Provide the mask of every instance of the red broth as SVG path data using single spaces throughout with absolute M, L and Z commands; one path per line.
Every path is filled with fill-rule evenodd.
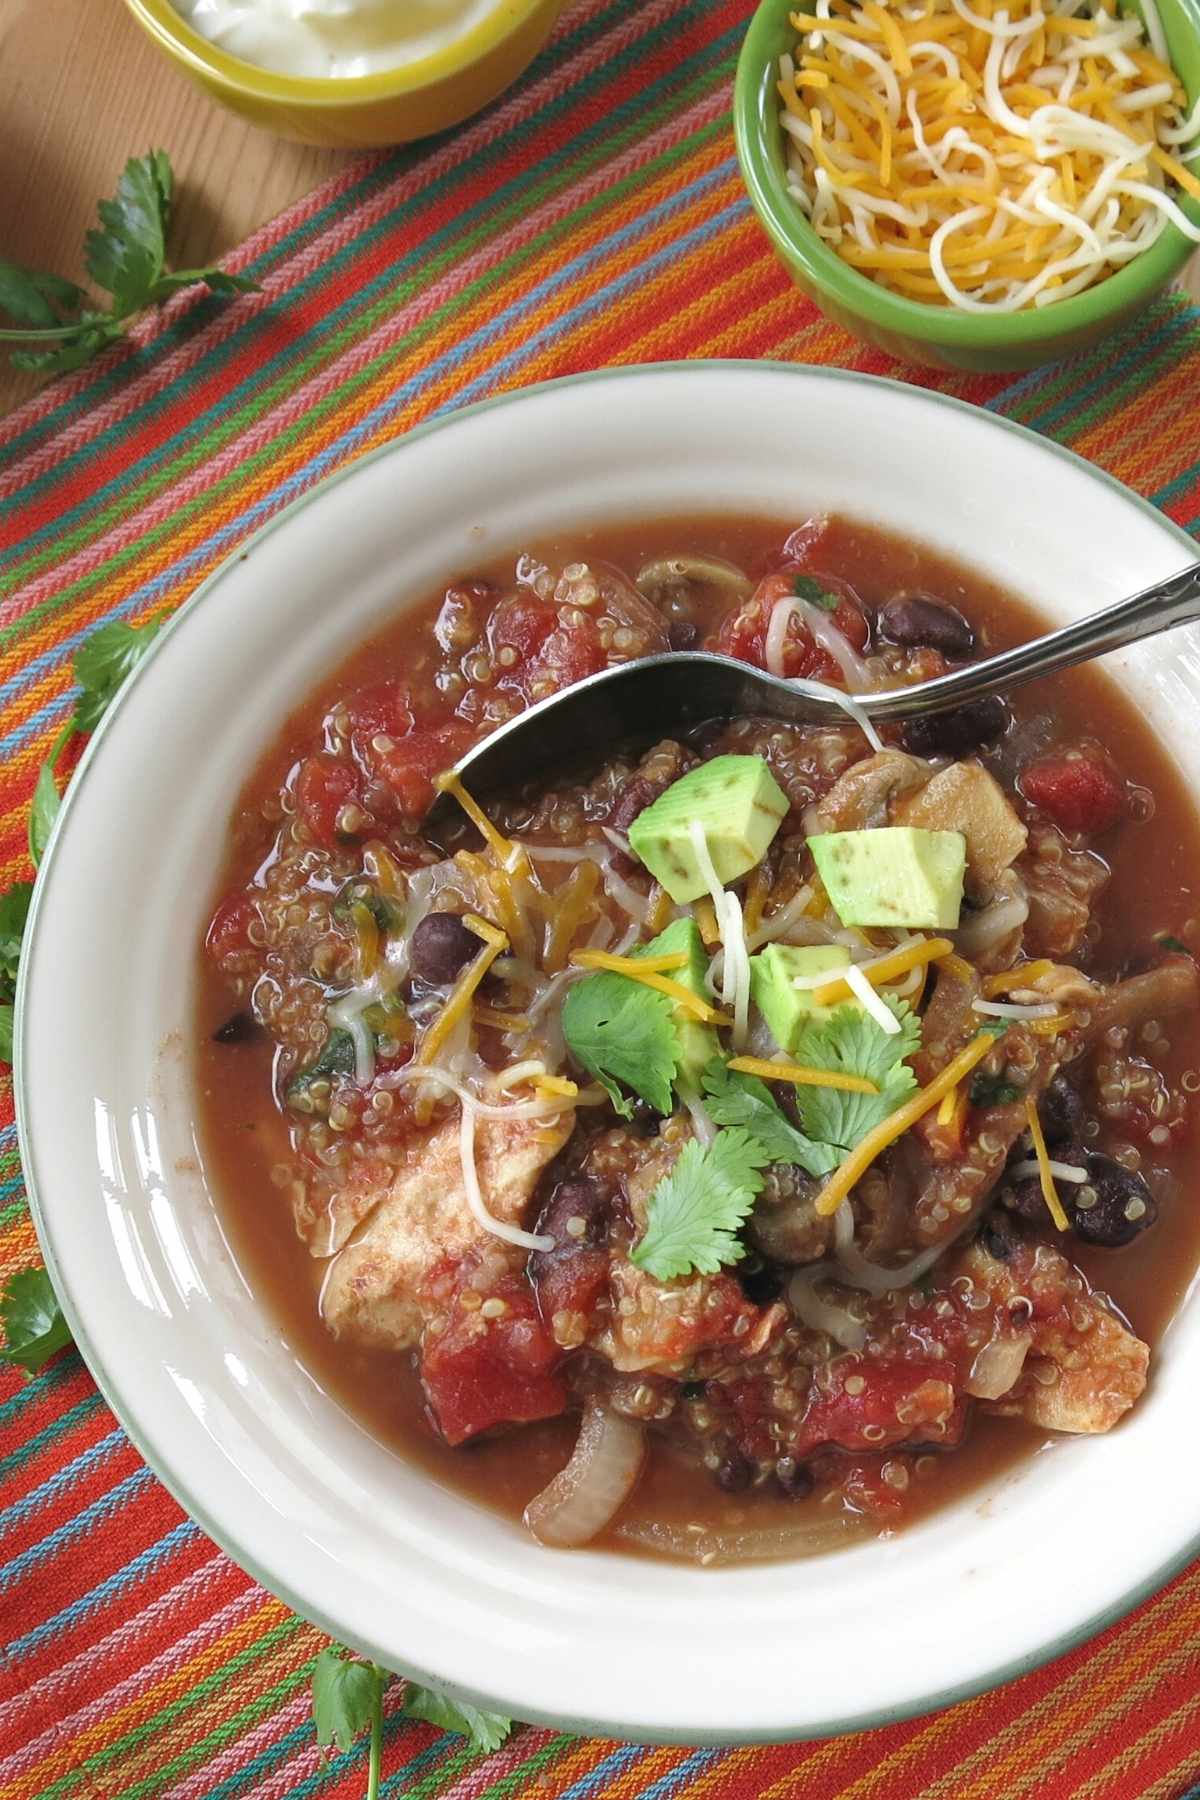
M 514 1518 L 567 1460 L 577 1429 L 576 1411 L 484 1434 L 452 1448 L 434 1426 L 413 1353 L 366 1347 L 332 1336 L 318 1306 L 326 1267 L 298 1236 L 287 1188 L 297 1164 L 296 1120 L 277 1099 L 278 1044 L 270 1032 L 248 1026 L 249 997 L 211 955 L 200 955 L 195 1043 L 205 1160 L 228 1239 L 254 1293 L 317 1381 L 369 1432 L 443 1484 Z M 329 744 L 329 722 L 349 695 L 403 681 L 422 753 L 397 780 L 421 783 L 489 724 L 506 671 L 527 665 L 479 635 L 501 597 L 514 594 L 513 555 L 463 571 L 454 586 L 364 645 L 325 678 L 263 753 L 232 810 L 227 859 L 213 901 L 228 931 L 233 906 L 272 859 L 282 792 L 296 792 L 296 770 Z M 1200 865 L 1200 832 L 1190 796 L 1166 751 L 1113 678 L 1089 668 L 1015 696 L 1012 726 L 998 751 L 985 752 L 1004 783 L 1048 746 L 1102 738 L 1125 784 L 1127 818 L 1096 841 L 1112 876 L 1095 906 L 1088 970 L 1105 981 L 1200 944 L 1194 872 Z M 902 1503 L 880 1516 L 831 1479 L 800 1500 L 763 1478 L 736 1492 L 722 1491 L 705 1465 L 703 1439 L 651 1424 L 651 1453 L 637 1488 L 601 1542 L 628 1549 L 630 1524 L 641 1546 L 690 1554 L 714 1532 L 789 1533 L 775 1553 L 804 1553 L 800 1516 L 813 1520 L 812 1545 L 829 1524 L 851 1533 L 893 1529 L 988 1483 L 1047 1441 L 1047 1432 L 1018 1418 L 988 1416 L 976 1405 L 963 1443 L 907 1455 Z M 1169 1096 L 1157 1115 L 1118 1119 L 1100 1109 L 1092 1141 L 1145 1174 L 1159 1203 L 1159 1222 L 1122 1249 L 1104 1249 L 1069 1239 L 1066 1253 L 1153 1348 L 1184 1296 L 1200 1255 L 1200 1215 L 1185 1201 L 1197 1174 L 1190 1094 L 1200 1083 L 1200 1019 L 1193 1011 L 1144 1026 L 1129 1050 L 1158 1075 L 1152 1090 Z M 1023 639 L 1043 628 L 1033 609 L 979 575 L 919 545 L 856 523 L 834 520 L 820 536 L 819 566 L 877 632 L 879 608 L 899 594 L 927 594 L 958 609 L 974 627 L 976 656 Z M 772 519 L 704 515 L 573 534 L 558 541 L 520 547 L 525 567 L 609 564 L 631 576 L 648 562 L 684 553 L 727 560 L 756 581 L 780 565 L 792 524 Z M 731 635 L 729 595 L 707 587 L 666 606 L 672 642 L 755 650 Z M 538 649 L 540 679 L 569 680 L 625 646 L 600 645 L 582 628 Z M 945 665 L 921 651 L 891 654 L 898 670 L 909 679 Z M 374 832 L 405 858 L 413 836 L 405 824 L 383 825 Z M 372 718 L 374 743 L 409 742 L 392 719 Z M 360 802 L 336 790 L 317 802 L 333 810 Z M 510 641 L 533 629 L 509 607 Z M 1091 1073 L 1088 1105 L 1098 1108 L 1096 1087 L 1112 1070 Z M 746 1554 L 771 1554 L 769 1539 L 754 1538 Z M 1169 1123 L 1165 1143 L 1149 1137 L 1163 1116 Z M 279 995 L 269 1022 L 280 1026 Z

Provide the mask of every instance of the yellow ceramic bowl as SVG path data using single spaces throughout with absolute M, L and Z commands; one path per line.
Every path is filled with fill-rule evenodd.
M 137 21 L 181 70 L 231 110 L 280 135 L 323 146 L 357 148 L 394 144 L 424 137 L 461 121 L 485 106 L 520 75 L 545 42 L 564 0 L 498 0 L 493 10 L 471 30 L 443 50 L 380 73 L 355 78 L 309 78 L 274 74 L 227 54 L 193 31 L 168 0 L 125 0 Z

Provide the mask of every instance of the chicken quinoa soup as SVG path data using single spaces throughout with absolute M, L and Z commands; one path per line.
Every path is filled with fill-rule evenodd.
M 796 1555 L 904 1526 L 1059 1438 L 1114 1429 L 1152 1380 L 1153 1347 L 1183 1296 L 1199 1255 L 1191 1115 L 1200 1080 L 1198 824 L 1173 764 L 1115 681 L 1093 668 L 877 734 L 853 696 L 928 679 L 1037 631 L 1021 601 L 928 549 L 848 520 L 708 517 L 582 532 L 472 567 L 355 654 L 290 719 L 240 795 L 201 961 L 197 1050 L 205 1154 L 234 1251 L 301 1360 L 363 1425 L 445 1484 L 516 1517 L 545 1545 L 638 1548 L 708 1563 Z M 822 728 L 744 717 L 590 746 L 519 794 L 476 794 L 449 770 L 475 740 L 540 699 L 603 667 L 670 648 L 713 649 L 842 695 L 845 717 Z

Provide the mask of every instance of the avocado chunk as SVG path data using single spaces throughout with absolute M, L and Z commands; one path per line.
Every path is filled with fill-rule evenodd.
M 965 868 L 965 838 L 961 832 L 928 830 L 911 827 L 891 827 L 816 835 L 807 840 L 832 905 L 844 925 L 952 929 L 959 924 Z
M 792 946 L 771 944 L 761 953 L 750 958 L 751 996 L 779 1048 L 789 1054 L 794 1052 L 802 1029 L 812 1021 L 825 1018 L 835 1009 L 815 1004 L 812 990 L 797 989 L 793 984 L 795 977 L 827 973 L 831 981 L 849 964 L 849 952 L 841 946 Z
M 632 850 L 678 905 L 688 903 L 709 892 L 709 884 L 700 867 L 691 831 L 693 822 L 699 822 L 717 878 L 725 885 L 745 874 L 762 859 L 790 806 L 762 757 L 725 754 L 693 768 L 634 819 L 628 834 Z
M 689 960 L 680 968 L 667 972 L 669 979 L 676 981 L 702 999 L 711 1000 L 705 985 L 708 961 L 697 925 L 691 917 L 684 917 L 674 921 L 652 941 L 635 952 L 636 956 L 653 956 L 684 952 Z M 675 1079 L 677 1089 L 699 1094 L 701 1072 L 719 1052 L 719 1040 L 715 1028 L 677 1012 L 674 1022 L 679 1044 L 679 1057 Z

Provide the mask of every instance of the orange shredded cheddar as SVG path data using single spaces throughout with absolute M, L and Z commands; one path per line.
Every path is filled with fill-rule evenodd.
M 1061 1232 L 1069 1230 L 1069 1221 L 1064 1210 L 1055 1185 L 1043 1131 L 1035 1099 L 1027 1098 L 1024 1108 L 1039 1168 L 1041 1191 L 1056 1228 Z
M 730 1060 L 728 1068 L 765 1079 L 786 1081 L 794 1085 L 831 1088 L 839 1091 L 875 1094 L 879 1092 L 878 1086 L 865 1078 L 853 1075 L 753 1057 L 739 1056 Z
M 873 986 L 878 986 L 906 973 L 910 970 L 951 955 L 954 947 L 948 938 L 934 937 L 915 944 L 906 945 L 874 962 L 860 965 L 860 969 Z M 812 990 L 812 999 L 817 1006 L 829 1006 L 854 997 L 848 982 L 840 978 Z
M 833 1173 L 816 1199 L 815 1209 L 818 1216 L 830 1217 L 866 1170 L 885 1149 L 942 1100 L 995 1046 L 990 1034 L 980 1033 L 935 1078 L 865 1136 Z
M 686 962 L 686 955 L 681 952 L 655 957 L 637 958 L 625 957 L 597 950 L 584 949 L 571 952 L 570 963 L 581 968 L 614 972 L 653 988 L 669 997 L 683 1010 L 702 1022 L 727 1026 L 733 1024 L 731 1019 L 680 983 L 659 972 L 660 967 L 681 968 Z

